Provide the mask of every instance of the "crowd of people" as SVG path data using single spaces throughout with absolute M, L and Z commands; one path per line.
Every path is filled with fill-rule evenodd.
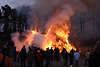
M 99 59 L 100 55 L 100 42 L 97 46 L 96 44 L 96 47 L 91 49 L 92 50 L 88 50 L 85 55 L 86 56 L 85 63 L 86 65 L 87 63 L 88 67 L 99 67 L 100 65 L 100 63 L 97 61 L 100 61 L 100 57 Z
M 69 54 L 65 48 L 62 48 L 64 49 L 60 52 L 61 51 L 57 48 L 54 49 L 50 48 L 52 49 L 47 48 L 46 51 L 43 50 L 39 48 L 33 47 L 34 46 L 29 47 L 29 51 L 27 53 L 25 46 L 24 46 L 20 52 L 17 52 L 16 50 L 16 46 L 13 50 L 13 56 L 10 56 L 9 53 L 10 53 L 9 48 L 5 45 L 1 48 L 0 49 L 0 67 L 13 67 L 13 62 L 18 63 L 20 67 L 48 67 L 52 64 L 50 63 L 62 61 L 64 66 L 67 67 L 80 67 L 79 64 L 79 63 L 81 56 L 84 56 L 80 53 L 79 53 L 78 49 L 75 51 L 72 49 Z M 95 49 L 89 50 L 85 53 L 85 60 L 83 57 L 82 59 L 86 61 L 83 63 L 89 67 L 98 67 L 99 63 L 98 61 L 100 60 L 99 57 L 100 57 L 100 53 L 99 49 L 100 51 L 100 46 L 98 45 Z
M 8 58 L 9 57 L 9 53 L 10 53 L 8 48 L 7 48 L 5 44 L 4 47 L 1 49 L 0 54 L 0 66 L 3 65 L 8 65 L 3 67 L 12 67 L 13 66 L 12 62 L 12 61 L 16 62 L 17 63 L 19 63 L 20 67 L 49 67 L 49 66 L 51 63 L 52 62 L 56 61 L 57 62 L 61 61 L 62 58 L 64 62 L 63 62 L 66 67 L 70 66 L 71 67 L 72 67 L 74 62 L 75 62 L 76 66 L 77 67 L 78 66 L 78 62 L 80 57 L 80 55 L 78 51 L 74 51 L 73 48 L 69 54 L 65 48 L 64 47 L 61 53 L 59 49 L 59 48 L 52 49 L 51 47 L 51 49 L 47 48 L 46 51 L 43 50 L 39 48 L 33 47 L 34 46 L 29 47 L 29 51 L 27 53 L 25 46 L 24 46 L 20 52 L 18 52 L 16 51 L 16 47 L 14 47 L 13 52 L 13 57 Z M 7 57 L 8 61 L 7 59 L 8 62 L 5 63 L 6 60 L 5 56 Z M 13 59 L 11 62 L 11 59 L 9 58 L 13 58 Z M 1 55 L 2 53 L 2 57 Z
M 61 53 L 59 49 L 60 48 L 55 48 L 54 51 L 51 47 L 51 49 L 47 48 L 46 51 L 41 50 L 43 49 L 29 47 L 29 51 L 27 54 L 26 50 L 25 45 L 19 53 L 18 52 L 19 59 L 20 57 L 21 67 L 25 67 L 26 65 L 26 60 L 28 64 L 28 67 L 32 67 L 34 63 L 34 67 L 49 67 L 50 63 L 54 61 L 58 62 L 62 60 L 61 59 L 62 57 L 64 61 L 64 65 L 67 67 L 69 66 L 72 67 L 74 62 L 75 62 L 75 67 L 78 67 L 78 63 L 80 56 L 80 55 L 78 51 L 74 51 L 73 48 L 70 53 L 67 52 L 65 48 L 64 47 Z

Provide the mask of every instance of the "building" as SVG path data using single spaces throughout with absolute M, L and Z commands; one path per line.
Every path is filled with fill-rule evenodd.
M 71 33 L 73 34 L 72 37 L 74 37 L 73 35 L 77 36 L 75 37 L 78 38 L 78 40 L 85 42 L 83 43 L 91 41 L 92 44 L 92 41 L 95 41 L 100 39 L 100 29 L 99 31 L 100 26 L 99 28 L 100 24 L 99 22 L 100 22 L 99 16 L 100 18 L 99 13 L 99 12 L 85 11 L 86 12 L 74 13 L 76 14 L 72 17 L 71 22 L 72 20 L 71 25 L 72 25 L 71 28 Z
M 6 9 L 5 10 L 1 9 L 0 12 L 0 42 L 7 41 L 11 39 L 10 35 L 15 32 L 17 32 L 21 33 L 26 31 L 28 26 L 26 22 L 28 22 L 26 20 L 28 19 L 21 17 L 23 16 L 18 16 L 17 13 L 16 9 L 11 9 L 8 5 L 6 5 L 2 7 Z M 6 7 L 8 6 L 8 8 Z M 2 10 L 2 11 L 1 12 L 1 10 Z

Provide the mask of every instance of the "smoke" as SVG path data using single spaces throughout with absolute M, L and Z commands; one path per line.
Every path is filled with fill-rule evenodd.
M 56 11 L 61 10 L 61 12 L 59 11 L 58 15 L 59 13 L 60 15 L 62 11 L 65 11 L 66 9 L 66 16 L 68 13 L 67 14 L 68 10 L 70 15 L 72 11 L 72 13 L 73 13 L 77 11 L 82 11 L 86 10 L 86 6 L 79 0 L 54 0 L 56 1 L 52 0 L 33 0 L 35 3 L 32 5 L 27 7 L 25 4 L 23 8 L 24 9 L 20 8 L 23 9 L 19 12 L 26 14 L 28 17 L 28 24 L 31 30 L 32 29 L 37 28 L 38 25 L 38 28 L 42 31 L 46 30 L 45 29 L 45 26 L 50 19 L 51 19 L 52 15 L 53 15 L 57 12 Z M 28 7 L 30 9 L 27 9 Z M 26 11 L 27 10 L 27 13 Z
M 20 36 L 20 35 L 17 31 L 15 34 L 14 32 L 11 36 L 12 37 L 12 41 L 13 41 L 17 51 L 20 51 L 22 49 L 23 45 L 22 44 L 24 43 L 19 40 Z
M 79 0 L 54 0 L 56 1 L 52 0 L 33 0 L 36 2 L 33 5 L 29 6 L 30 10 L 31 11 L 26 11 L 26 12 L 23 10 L 20 12 L 26 14 L 28 16 L 28 20 L 27 23 L 29 24 L 30 28 L 29 32 L 30 31 L 33 29 L 35 29 L 35 28 L 40 30 L 40 32 L 46 32 L 44 31 L 48 32 L 47 31 L 51 25 L 55 25 L 56 27 L 57 23 L 59 26 L 61 23 L 61 27 L 63 27 L 63 24 L 67 24 L 69 27 L 70 29 L 70 19 L 74 14 L 74 13 L 78 11 L 82 11 L 86 10 L 86 6 Z M 36 47 L 38 47 L 42 48 L 41 42 L 42 44 L 45 38 L 44 35 L 40 34 L 38 34 L 36 35 L 30 32 L 31 33 L 25 34 L 24 33 L 25 38 L 22 42 L 20 39 L 20 35 L 21 34 L 17 33 L 12 34 L 12 40 L 14 41 L 15 45 L 19 52 L 25 44 L 26 47 L 28 47 L 30 46 L 27 46 L 27 42 L 29 42 L 28 44 L 32 44 L 32 42 L 34 42 Z
M 27 31 L 22 34 L 21 34 L 18 32 L 11 34 L 12 40 L 14 43 L 17 51 L 22 51 L 20 50 L 24 47 L 22 46 L 25 46 L 27 53 L 29 51 L 29 47 L 32 46 L 39 48 L 40 48 L 44 47 L 41 45 L 44 41 L 46 38 L 43 34 L 36 33 L 38 34 L 32 33 L 31 29 L 30 31 Z

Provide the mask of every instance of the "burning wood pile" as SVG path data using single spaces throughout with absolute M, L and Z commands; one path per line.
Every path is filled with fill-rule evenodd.
M 76 50 L 76 48 L 70 44 L 68 38 L 70 33 L 69 26 L 66 24 L 54 24 L 56 25 L 51 25 L 46 34 L 42 34 L 40 35 L 43 35 L 44 39 L 42 39 L 43 40 L 41 44 L 42 45 L 42 49 L 45 50 L 47 49 L 45 48 L 51 48 L 52 47 L 54 49 L 56 47 L 60 49 L 60 51 L 62 51 L 64 47 L 69 53 L 72 49 Z M 33 30 L 32 32 L 34 35 L 35 37 L 36 34 L 41 34 L 39 33 Z M 33 44 L 36 40 L 34 38 Z M 40 39 L 38 39 L 40 40 L 42 40 Z

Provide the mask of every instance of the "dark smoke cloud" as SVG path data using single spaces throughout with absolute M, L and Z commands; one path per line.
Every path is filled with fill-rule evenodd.
M 58 8 L 59 11 L 59 8 L 66 7 L 67 6 L 72 9 L 73 12 L 78 11 L 83 11 L 87 9 L 85 5 L 79 0 L 33 0 L 36 2 L 32 5 L 28 7 L 32 10 L 29 10 L 29 12 L 25 12 L 27 14 L 28 13 L 27 17 L 29 15 L 28 19 L 28 23 L 30 27 L 30 28 L 34 28 L 34 24 L 37 28 L 38 25 L 41 30 L 42 30 L 46 29 L 44 27 L 49 19 L 53 16 L 51 15 L 54 15 Z M 23 14 L 25 9 L 25 8 L 24 9 L 22 12 Z M 60 15 L 60 12 L 59 13 Z
M 96 10 L 100 9 L 99 5 L 100 7 L 100 0 L 81 0 L 81 2 L 85 4 L 89 9 Z
M 42 26 L 42 29 L 46 23 L 51 17 L 55 12 L 57 8 L 59 8 L 63 6 L 64 5 L 69 4 L 74 11 L 74 12 L 77 11 L 81 11 L 82 12 L 88 8 L 94 9 L 95 8 L 96 10 L 96 7 L 99 8 L 98 4 L 99 6 L 99 0 L 33 0 L 33 3 L 32 0 L 29 2 L 26 3 L 28 4 L 23 4 L 21 7 L 22 10 L 19 12 L 26 14 L 28 17 L 28 23 L 30 27 L 30 28 L 34 28 L 34 24 L 35 26 L 39 26 L 40 30 Z M 37 22 L 38 20 L 38 24 Z

